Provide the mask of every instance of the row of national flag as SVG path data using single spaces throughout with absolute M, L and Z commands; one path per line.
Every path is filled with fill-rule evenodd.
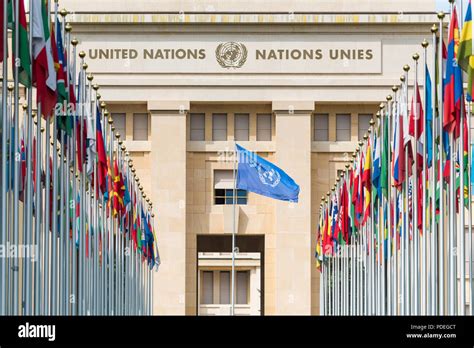
M 443 14 L 439 14 L 439 23 L 433 26 L 430 40 L 425 40 L 420 47 L 422 54 L 413 54 L 412 64 L 404 66 L 404 74 L 380 108 L 366 135 L 330 192 L 323 196 L 319 214 L 316 251 L 316 261 L 321 273 L 322 308 L 324 314 L 363 315 L 456 315 L 473 314 L 474 291 L 473 284 L 472 197 L 472 176 L 471 103 L 473 93 L 474 49 L 472 31 L 472 9 L 470 0 L 463 21 L 459 26 L 456 5 L 452 7 L 448 30 L 440 32 L 445 19 Z
M 133 165 L 133 161 L 115 128 L 99 92 L 100 87 L 93 83 L 94 75 L 88 74 L 85 53 L 77 53 L 78 41 L 71 36 L 71 26 L 67 21 L 67 10 L 59 10 L 59 4 L 46 0 L 30 1 L 29 13 L 25 12 L 25 0 L 4 0 L 0 6 L 0 60 L 3 70 L 3 81 L 12 81 L 2 86 L 0 137 L 2 149 L 0 153 L 0 213 L 0 243 L 4 245 L 21 243 L 36 246 L 35 256 L 39 259 L 34 263 L 18 258 L 0 258 L 0 315 L 112 315 L 150 314 L 152 301 L 152 273 L 160 264 L 151 201 L 146 195 Z

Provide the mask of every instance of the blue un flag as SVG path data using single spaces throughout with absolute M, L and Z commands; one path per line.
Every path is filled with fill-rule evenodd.
M 301 188 L 296 184 L 294 180 L 278 167 L 255 154 L 245 149 L 237 144 L 238 165 L 237 180 L 236 185 L 237 189 L 241 189 L 249 191 L 272 198 L 285 201 L 298 202 L 298 196 Z

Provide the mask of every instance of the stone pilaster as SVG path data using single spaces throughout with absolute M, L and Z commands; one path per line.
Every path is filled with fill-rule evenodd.
M 299 203 L 292 203 L 277 201 L 276 206 L 276 215 L 275 232 L 276 238 L 275 261 L 275 315 L 311 315 L 311 262 L 314 262 L 311 246 L 311 141 L 311 116 L 314 109 L 314 102 L 275 101 L 272 107 L 276 117 L 276 164 L 287 172 L 300 186 Z
M 153 170 L 151 174 L 151 191 L 154 204 L 155 216 L 155 227 L 157 232 L 158 244 L 162 261 L 159 272 L 154 273 L 154 298 L 153 313 L 162 315 L 185 315 L 185 284 L 186 264 L 186 142 L 187 138 L 186 129 L 186 114 L 189 109 L 189 102 L 173 101 L 148 101 L 148 109 L 151 115 L 151 130 L 152 134 L 151 155 Z

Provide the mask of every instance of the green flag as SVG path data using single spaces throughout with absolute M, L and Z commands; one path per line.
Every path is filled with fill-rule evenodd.
M 19 55 L 16 54 L 16 48 L 14 43 L 13 46 L 13 54 L 14 60 L 13 64 L 17 64 L 19 71 L 19 83 L 23 84 L 26 88 L 31 86 L 31 63 L 30 56 L 28 35 L 26 18 L 24 4 L 24 0 L 19 0 Z M 13 31 L 13 38 L 17 37 L 16 36 L 16 26 L 12 24 L 14 22 L 9 20 L 13 20 L 12 1 L 8 1 L 8 13 L 9 23 Z

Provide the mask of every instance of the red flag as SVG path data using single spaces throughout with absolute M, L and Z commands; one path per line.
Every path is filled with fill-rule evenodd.
M 100 119 L 100 113 L 97 113 L 96 122 L 96 143 L 98 159 L 97 164 L 98 186 L 103 195 L 106 191 L 106 178 L 108 170 L 107 165 L 107 160 L 105 150 L 105 148 L 102 131 Z
M 76 124 L 76 148 L 78 160 L 78 169 L 81 173 L 82 172 L 86 154 L 87 144 L 87 125 L 85 120 L 84 119 L 81 123 L 80 118 L 79 120 Z M 82 133 L 82 138 L 81 136 Z
M 331 204 L 329 201 L 323 208 L 323 213 L 322 211 L 323 217 L 323 225 L 321 230 L 322 236 L 322 255 L 326 255 L 328 251 L 328 246 L 330 243 L 330 237 L 328 227 L 328 222 L 329 224 L 328 217 L 328 212 Z
M 33 1 L 33 6 L 30 10 L 30 25 L 32 29 L 33 41 L 33 82 L 37 89 L 37 100 L 41 105 L 41 112 L 47 119 L 52 113 L 57 100 L 56 95 L 56 73 L 54 69 L 53 48 L 50 35 L 48 19 L 48 12 L 45 1 Z
M 357 195 L 355 207 L 356 219 L 356 226 L 359 227 L 360 225 L 360 220 L 363 214 L 364 201 L 363 182 L 363 167 L 364 165 L 363 154 L 361 153 L 360 157 L 358 175 L 357 173 L 358 178 L 357 179 L 356 195 Z
M 341 203 L 341 228 L 343 236 L 344 241 L 347 243 L 349 242 L 349 223 L 348 219 L 349 217 L 348 204 L 349 206 L 348 197 L 348 191 L 346 183 L 346 180 L 344 180 L 342 188 Z
M 409 118 L 409 133 L 414 139 L 414 143 L 416 148 L 417 158 L 417 173 L 420 173 L 423 169 L 423 149 L 422 144 L 418 140 L 423 132 L 424 131 L 423 124 L 424 113 L 421 98 L 420 92 L 418 84 L 416 85 L 417 97 L 417 106 L 414 105 L 414 100 L 412 97 L 411 108 Z M 411 168 L 414 162 L 414 159 L 412 146 L 409 146 L 408 150 L 409 160 L 409 175 L 411 175 Z M 415 106 L 417 110 L 416 116 L 417 120 L 415 120 Z M 416 121 L 416 127 L 414 126 Z M 416 128 L 416 135 L 415 132 L 415 127 Z
M 423 123 L 424 113 L 423 108 L 422 101 L 418 84 L 416 84 L 417 101 L 417 105 L 415 106 L 414 105 L 414 98 L 412 98 L 411 104 L 411 108 L 409 118 L 409 134 L 417 139 L 419 139 L 424 130 L 423 127 Z M 415 107 L 417 108 L 417 134 L 415 134 Z
M 457 54 L 459 43 L 459 36 L 460 38 L 456 8 L 455 5 L 453 8 L 449 30 L 449 34 L 447 54 L 446 74 L 444 92 L 444 105 L 443 126 L 444 130 L 450 133 L 455 132 L 455 136 L 459 138 L 460 130 L 460 117 L 461 105 L 463 97 L 463 92 L 462 71 L 457 62 Z

